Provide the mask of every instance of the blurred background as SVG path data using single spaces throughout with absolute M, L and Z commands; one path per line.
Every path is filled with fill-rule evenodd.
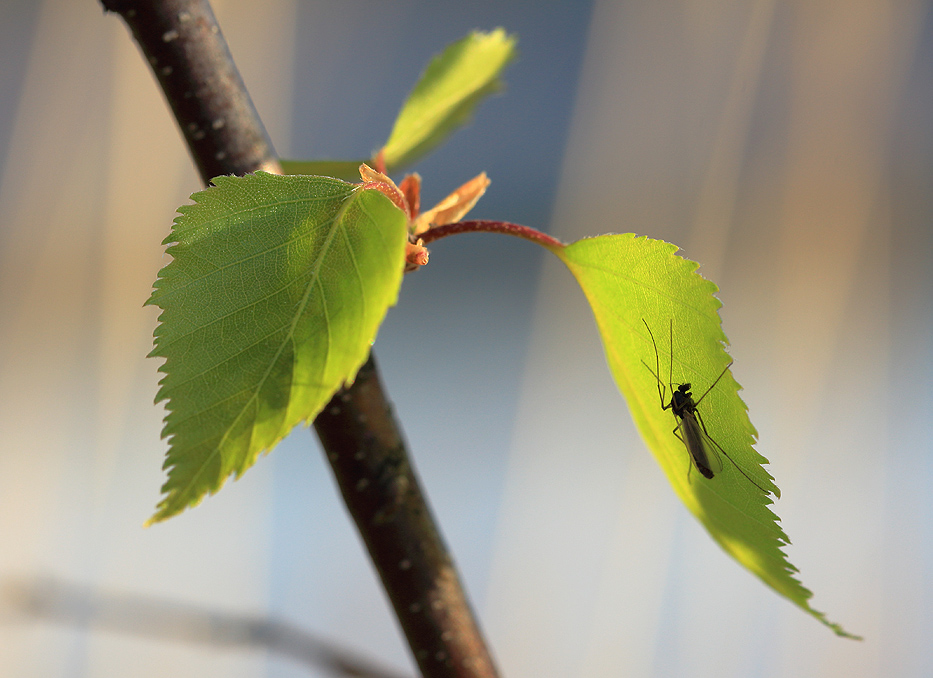
M 216 0 L 214 6 L 246 83 L 281 156 L 365 158 L 386 139 L 398 107 L 430 57 L 472 29 L 502 27 L 519 34 L 521 57 L 506 71 L 507 92 L 484 103 L 472 124 L 420 165 L 427 206 L 484 169 L 494 182 L 472 215 L 525 223 L 567 240 L 607 232 L 634 232 L 675 242 L 718 285 L 737 378 L 783 496 L 776 506 L 814 606 L 866 640 L 842 640 L 729 560 L 678 502 L 636 433 L 608 372 L 591 315 L 569 274 L 528 242 L 477 234 L 437 242 L 428 267 L 410 276 L 376 343 L 377 357 L 432 503 L 505 676 L 927 676 L 933 674 L 933 396 L 933 13 L 920 0 L 621 2 L 617 0 L 521 2 L 398 1 Z M 169 523 L 143 530 L 163 483 L 162 408 L 153 406 L 159 363 L 147 359 L 157 311 L 142 307 L 160 266 L 174 212 L 200 184 L 163 100 L 121 21 L 92 0 L 1 0 L 0 19 L 0 672 L 5 676 L 327 676 L 290 658 L 246 646 L 216 647 L 99 627 L 89 603 L 122 600 L 135 621 L 164 609 L 278 619 L 413 675 L 406 648 L 312 434 L 301 428 L 238 481 Z M 41 581 L 80 598 L 56 614 L 27 615 L 21 599 Z

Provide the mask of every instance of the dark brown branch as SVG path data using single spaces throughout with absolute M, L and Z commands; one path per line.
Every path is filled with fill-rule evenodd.
M 215 176 L 232 174 L 240 175 L 260 169 L 280 173 L 276 154 L 240 76 L 209 4 L 206 0 L 101 0 L 105 9 L 121 15 L 131 31 L 160 86 L 177 122 L 205 185 Z
M 381 577 L 417 663 L 426 678 L 494 678 L 496 672 L 452 562 L 421 491 L 371 356 L 351 387 L 338 392 L 315 422 L 315 428 L 349 509 Z M 163 90 L 205 183 L 215 176 L 278 169 L 276 156 L 233 62 L 207 0 L 102 0 L 105 9 L 119 13 L 126 21 Z
M 318 417 L 314 424 L 336 476 L 346 504 L 364 539 L 420 668 L 424 676 L 488 678 L 497 674 L 460 583 L 455 567 L 439 534 L 413 469 L 371 359 L 361 370 L 352 388 L 338 394 Z

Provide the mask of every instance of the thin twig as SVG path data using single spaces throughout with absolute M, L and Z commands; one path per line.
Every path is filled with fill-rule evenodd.
M 567 245 L 554 237 L 530 227 L 510 222 L 491 220 L 466 220 L 438 226 L 434 226 L 423 232 L 419 236 L 425 245 L 445 237 L 465 233 L 477 233 L 482 232 L 504 234 L 522 238 L 536 243 L 551 250 L 563 249 Z
M 4 597 L 18 612 L 37 618 L 78 627 L 91 626 L 108 631 L 142 637 L 223 647 L 258 647 L 339 676 L 358 678 L 405 678 L 403 674 L 381 666 L 329 641 L 321 639 L 290 624 L 257 616 L 230 614 L 148 596 L 113 593 L 49 578 L 7 583 Z

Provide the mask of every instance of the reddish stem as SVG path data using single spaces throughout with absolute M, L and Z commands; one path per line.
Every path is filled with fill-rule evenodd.
M 566 245 L 557 239 L 533 228 L 509 222 L 490 220 L 470 220 L 432 227 L 419 235 L 425 245 L 441 238 L 461 233 L 474 232 L 482 232 L 499 233 L 519 237 L 536 243 L 550 250 L 563 249 Z

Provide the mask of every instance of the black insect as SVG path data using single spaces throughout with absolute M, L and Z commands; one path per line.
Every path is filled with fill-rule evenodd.
M 659 376 L 659 355 L 655 339 L 647 322 L 643 320 L 653 344 L 656 357 L 656 371 L 651 371 L 650 367 L 642 361 L 656 379 L 662 410 L 672 410 L 677 425 L 673 431 L 676 437 L 683 442 L 696 468 L 705 478 L 710 479 L 723 468 L 718 452 L 722 453 L 752 484 L 767 494 L 767 490 L 749 476 L 725 451 L 709 434 L 701 415 L 697 408 L 703 400 L 718 383 L 732 364 L 731 360 L 715 380 L 697 400 L 693 399 L 690 383 L 673 384 L 673 319 L 670 326 L 671 352 L 670 372 L 668 385 L 671 389 L 671 400 L 665 404 L 666 387 Z

